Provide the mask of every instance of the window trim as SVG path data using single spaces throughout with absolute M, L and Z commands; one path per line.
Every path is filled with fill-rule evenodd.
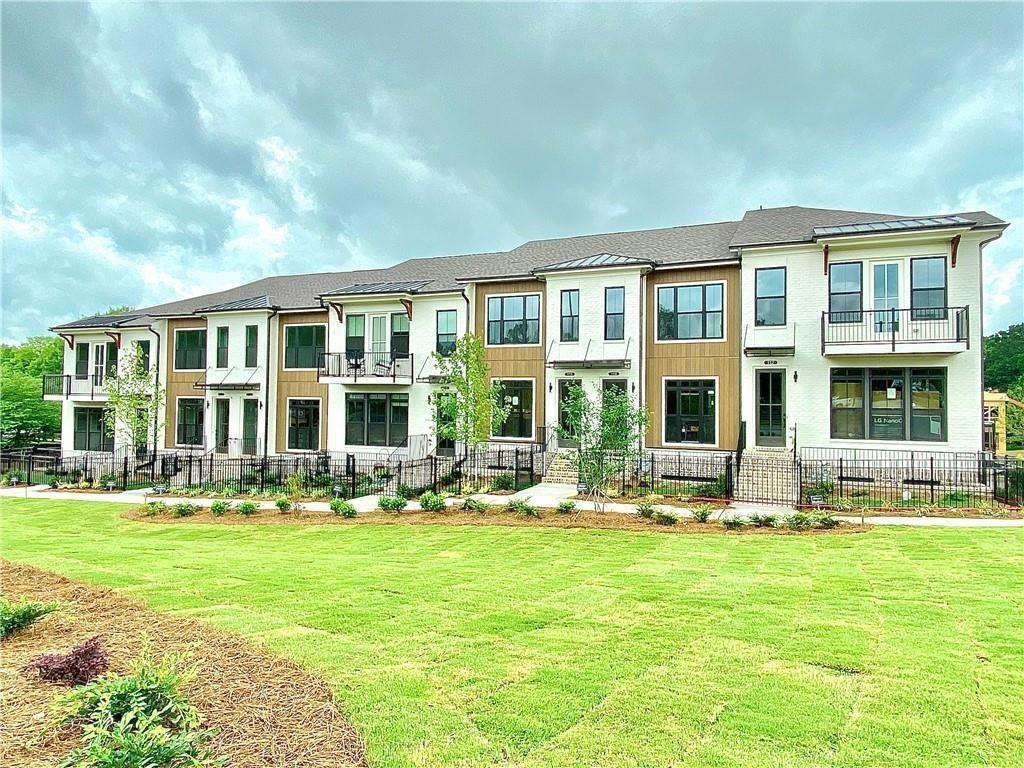
M 761 267 L 755 268 L 754 281 L 754 327 L 774 328 L 786 326 L 788 321 L 788 302 L 787 298 L 788 288 L 788 270 L 786 265 L 779 266 Z M 782 295 L 778 296 L 760 296 L 758 293 L 758 276 L 760 272 L 767 272 L 781 270 L 783 275 Z M 782 298 L 783 314 L 782 323 L 758 323 L 758 302 L 762 299 L 778 299 Z
M 606 286 L 604 289 L 604 312 L 603 316 L 604 320 L 603 337 L 605 341 L 611 341 L 616 342 L 625 341 L 625 337 L 626 293 L 625 286 Z M 608 297 L 609 291 L 622 291 L 622 311 L 611 313 L 608 310 Z M 619 337 L 610 337 L 608 334 L 608 321 L 610 317 L 622 317 L 622 335 Z M 723 317 L 723 334 L 724 332 L 724 315 Z
M 323 414 L 323 398 L 320 396 L 286 396 L 284 447 L 285 453 L 307 454 L 320 452 L 324 450 L 322 446 L 323 441 L 324 412 Z M 317 431 L 317 448 L 313 449 L 293 449 L 288 447 L 289 443 L 290 423 L 290 408 L 292 400 L 316 400 L 318 404 L 318 409 L 319 419 Z
M 220 326 L 216 326 L 215 353 L 215 369 L 225 369 L 229 368 L 230 358 L 229 359 L 230 343 L 230 327 L 225 325 Z M 223 349 L 224 363 L 222 366 L 220 358 Z M 221 339 L 222 331 L 224 338 L 224 347 L 221 346 Z
M 580 288 L 569 288 L 559 290 L 559 343 L 579 343 L 580 337 Z M 575 315 L 571 314 L 566 315 L 564 303 L 566 294 L 576 293 L 576 311 Z M 575 338 L 565 338 L 565 322 L 568 318 L 570 320 L 575 319 Z M 569 303 L 571 311 L 572 305 L 571 295 Z
M 545 314 L 544 308 L 543 293 L 539 291 L 527 291 L 523 292 L 517 292 L 485 294 L 483 305 L 483 339 L 485 348 L 502 348 L 509 349 L 531 347 L 542 347 L 545 336 L 544 330 Z M 490 344 L 488 331 L 489 317 L 488 313 L 490 299 L 495 298 L 528 297 L 535 295 L 538 299 L 538 342 L 534 343 L 512 344 Z M 525 302 L 524 304 L 524 322 L 525 320 Z
M 498 436 L 493 434 L 493 423 L 491 426 L 489 440 L 503 442 L 523 443 L 524 442 L 535 442 L 536 439 L 538 407 L 537 394 L 537 377 L 507 376 L 502 377 L 491 377 L 489 380 L 492 386 L 495 382 L 514 381 L 529 381 L 531 384 L 531 395 L 532 399 L 531 410 L 531 431 L 529 437 L 512 437 Z
M 944 255 L 911 257 L 910 262 L 909 292 L 910 316 L 911 321 L 917 322 L 940 321 L 948 319 L 949 290 L 948 279 L 948 264 Z M 927 260 L 941 260 L 943 264 L 943 302 L 941 306 L 941 312 L 934 317 L 915 316 L 915 311 L 924 313 L 937 310 L 933 307 L 914 307 L 915 290 L 914 285 L 914 271 L 915 263 Z M 939 290 L 934 288 L 923 288 L 918 290 Z
M 442 308 L 435 311 L 435 352 L 445 357 L 448 355 L 442 352 L 441 349 L 440 317 L 442 313 L 451 313 L 454 317 L 454 325 L 455 329 L 452 334 L 445 333 L 444 335 L 453 337 L 451 342 L 453 351 L 454 346 L 458 339 L 458 313 L 457 309 L 449 308 Z
M 175 415 L 173 439 L 174 441 L 173 445 L 177 448 L 195 449 L 196 447 L 205 448 L 206 444 L 206 398 L 192 395 L 180 395 L 175 397 Z M 179 403 L 181 399 L 192 400 L 200 400 L 203 404 L 202 409 L 203 419 L 201 441 L 198 445 L 178 442 L 178 431 L 180 423 L 180 408 Z
M 720 377 L 716 375 L 689 375 L 685 376 L 673 375 L 661 376 L 661 389 L 660 438 L 661 446 L 675 448 L 687 446 L 707 450 L 719 448 L 721 411 L 720 402 Z M 714 428 L 714 443 L 675 442 L 666 440 L 665 433 L 667 410 L 667 381 L 705 381 L 710 380 L 714 382 L 715 409 Z
M 172 371 L 177 372 L 192 373 L 196 371 L 205 371 L 207 367 L 206 353 L 208 350 L 208 330 L 207 326 L 189 326 L 189 327 L 174 328 L 173 344 L 171 352 L 172 360 Z M 207 337 L 203 346 L 204 352 L 204 356 L 203 365 L 198 368 L 177 368 L 177 361 L 178 334 L 184 332 L 190 332 L 192 331 L 200 331 L 207 332 Z
M 864 260 L 856 261 L 830 262 L 828 266 L 828 274 L 826 282 L 826 287 L 828 292 L 827 313 L 828 324 L 833 325 L 841 324 L 845 325 L 861 323 L 864 319 Z M 855 292 L 833 292 L 831 286 L 832 267 L 857 264 L 859 268 L 859 289 Z M 833 295 L 850 296 L 859 295 L 859 310 L 832 310 L 832 299 Z M 856 318 L 847 320 L 837 320 L 833 318 L 833 314 L 847 314 L 856 315 Z
M 280 371 L 319 371 L 319 365 L 311 367 L 293 367 L 287 366 L 287 329 L 294 326 L 302 327 L 315 326 L 319 326 L 324 328 L 324 348 L 320 354 L 326 353 L 327 349 L 327 323 L 321 322 L 296 322 L 282 324 L 281 328 Z
M 716 279 L 714 280 L 665 283 L 655 284 L 654 288 L 652 317 L 653 343 L 660 344 L 725 343 L 728 339 L 728 302 L 727 279 Z M 660 339 L 658 323 L 658 299 L 659 291 L 664 288 L 676 289 L 682 287 L 718 285 L 722 286 L 722 337 L 706 337 L 687 339 Z M 706 317 L 707 311 L 706 308 L 701 311 L 705 318 L 703 325 L 706 330 Z M 702 300 L 706 300 L 706 292 L 704 290 Z

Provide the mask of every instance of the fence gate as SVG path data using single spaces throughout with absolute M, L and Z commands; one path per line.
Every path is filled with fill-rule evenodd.
M 800 503 L 801 471 L 800 461 L 787 454 L 778 456 L 764 455 L 749 451 L 742 454 L 734 497 L 739 501 L 744 501 L 792 506 Z

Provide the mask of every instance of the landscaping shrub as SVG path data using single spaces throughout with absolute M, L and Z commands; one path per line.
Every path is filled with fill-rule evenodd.
M 195 515 L 199 508 L 196 504 L 189 502 L 183 502 L 176 504 L 171 508 L 172 514 L 175 517 L 186 517 Z
M 571 514 L 576 511 L 576 502 L 568 499 L 560 502 L 557 507 L 557 511 L 562 514 Z
M 444 497 L 439 494 L 428 491 L 421 494 L 419 498 L 419 504 L 423 510 L 435 512 L 443 511 L 445 508 L 445 502 Z
M 678 515 L 674 512 L 667 510 L 662 510 L 658 509 L 653 511 L 652 518 L 655 523 L 661 525 L 675 525 L 678 523 L 679 519 Z
M 38 656 L 29 661 L 22 670 L 27 671 L 35 671 L 40 679 L 50 682 L 56 682 L 74 685 L 81 685 L 106 672 L 109 666 L 109 660 L 100 637 L 96 635 L 64 653 L 49 653 Z
M 721 520 L 723 526 L 728 530 L 736 530 L 740 529 L 745 525 L 745 521 L 741 518 L 737 517 L 723 517 Z
M 822 514 L 817 518 L 816 523 L 819 528 L 830 529 L 836 528 L 839 524 L 838 520 L 830 514 Z
M 775 526 L 777 520 L 777 516 L 773 514 L 761 514 L 755 513 L 750 516 L 750 522 L 757 527 L 771 527 Z
M 163 514 L 167 512 L 168 508 L 167 504 L 162 501 L 151 501 L 143 504 L 138 510 L 143 516 L 153 516 L 159 514 Z
M 972 498 L 969 493 L 961 491 L 953 491 L 945 494 L 942 498 L 940 504 L 943 506 L 950 506 L 961 507 L 970 506 Z
M 406 484 L 397 484 L 395 491 L 395 495 L 408 500 L 414 499 L 419 495 L 418 490 Z
M 222 516 L 232 508 L 230 502 L 223 500 L 217 500 L 211 503 L 210 510 L 212 515 L 217 517 Z
M 726 479 L 724 474 L 720 474 L 713 482 L 694 486 L 689 495 L 705 498 L 723 498 L 726 494 Z
M 805 530 L 809 528 L 814 524 L 814 520 L 812 516 L 801 512 L 796 512 L 786 517 L 786 525 L 792 530 Z
M 642 499 L 641 501 L 637 502 L 636 507 L 638 515 L 642 518 L 651 519 L 655 511 L 655 507 L 654 502 L 650 499 Z
M 694 506 L 692 513 L 694 520 L 700 523 L 707 523 L 715 509 L 713 505 L 706 503 L 702 503 Z
M 811 503 L 812 496 L 820 496 L 827 501 L 834 489 L 834 483 L 829 480 L 822 479 L 812 484 L 804 485 L 804 499 L 806 503 Z
M 483 512 L 487 511 L 490 508 L 488 504 L 480 500 L 472 498 L 465 498 L 460 508 L 466 511 Z
M 112 473 L 106 473 L 101 475 L 96 483 L 96 487 L 105 489 L 112 485 L 116 487 L 117 481 L 117 476 Z
M 397 512 L 405 508 L 407 504 L 407 500 L 405 498 L 398 496 L 381 495 L 378 500 L 378 506 L 381 510 Z
M 306 478 L 304 474 L 300 473 L 296 473 L 288 476 L 285 482 L 288 490 L 288 495 L 294 498 L 300 496 L 306 485 Z
M 492 490 L 511 491 L 515 489 L 515 481 L 514 476 L 510 473 L 500 473 L 494 477 L 491 483 Z
M 346 518 L 351 518 L 355 517 L 357 513 L 355 507 L 344 499 L 338 498 L 334 498 L 329 504 L 331 511 L 336 514 Z
M 213 768 L 225 765 L 223 761 L 217 760 L 208 745 L 214 734 L 210 729 L 174 731 L 151 723 L 147 720 L 138 725 L 132 724 L 118 724 L 108 729 L 100 729 L 92 731 L 86 745 L 72 752 L 62 765 L 82 768 Z
M 540 518 L 540 511 L 535 507 L 531 505 L 526 501 L 521 499 L 509 500 L 505 506 L 505 510 L 511 513 L 534 518 Z
M 275 499 L 275 505 L 281 513 L 288 513 L 292 508 L 294 503 L 284 496 L 280 496 Z
M 258 505 L 252 501 L 243 501 L 237 505 L 237 512 L 243 516 L 248 516 L 254 514 L 258 511 Z
M 16 604 L 5 597 L 0 596 L 0 637 L 6 638 L 28 627 L 40 618 L 58 609 L 58 603 L 44 603 L 32 601 L 22 601 Z

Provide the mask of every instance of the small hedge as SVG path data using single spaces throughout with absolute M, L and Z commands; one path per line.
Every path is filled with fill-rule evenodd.
M 74 647 L 66 653 L 48 653 L 35 657 L 26 664 L 22 671 L 35 671 L 41 680 L 72 685 L 81 685 L 106 672 L 109 666 L 109 660 L 100 636 L 97 635 Z
M 337 498 L 330 501 L 330 508 L 332 512 L 345 518 L 354 518 L 357 514 L 355 507 L 344 499 Z
M 249 501 L 240 502 L 236 508 L 238 513 L 243 516 L 249 516 L 256 513 L 259 508 L 255 502 Z
M 0 596 L 0 637 L 7 638 L 29 627 L 40 618 L 57 610 L 59 606 L 55 603 L 44 603 L 32 601 L 23 601 L 16 604 L 5 597 Z
M 439 494 L 428 491 L 420 495 L 418 501 L 421 508 L 426 511 L 439 512 L 445 510 L 445 502 L 444 497 Z
M 222 516 L 232 508 L 230 502 L 223 500 L 217 500 L 212 502 L 210 509 L 211 515 L 218 517 Z
M 515 514 L 533 518 L 540 518 L 540 512 L 537 508 L 531 505 L 527 501 L 520 499 L 510 500 L 505 506 L 505 511 Z
M 396 512 L 403 510 L 407 505 L 407 500 L 400 496 L 381 495 L 378 500 L 378 507 L 382 510 Z

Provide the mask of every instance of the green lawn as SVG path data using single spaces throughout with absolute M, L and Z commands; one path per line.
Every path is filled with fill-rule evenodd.
M 120 520 L 121 506 L 76 502 L 2 500 L 2 555 L 92 583 L 119 587 L 161 610 L 177 611 L 241 633 L 324 674 L 366 740 L 373 766 L 776 766 L 1018 766 L 1024 764 L 1024 531 L 886 528 L 859 535 L 795 536 L 684 535 L 500 527 L 159 525 Z

